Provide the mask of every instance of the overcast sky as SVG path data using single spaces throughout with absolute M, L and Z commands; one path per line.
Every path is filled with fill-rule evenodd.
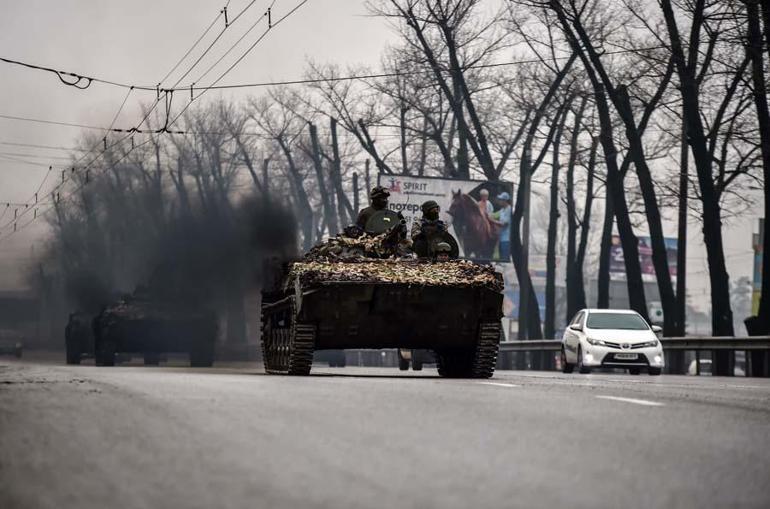
M 154 85 L 166 74 L 213 20 L 227 1 L 181 0 L 134 0 L 130 2 L 83 0 L 0 0 L 0 56 L 39 65 L 130 84 Z M 365 64 L 377 67 L 383 49 L 394 36 L 384 20 L 369 16 L 362 0 L 310 0 L 294 14 L 272 31 L 220 84 L 302 79 L 308 60 L 348 65 Z M 0 63 L 0 114 L 100 126 L 109 125 L 126 94 L 126 90 L 96 83 L 83 91 L 62 85 L 55 75 Z M 61 163 L 65 152 L 0 144 L 0 156 L 19 158 L 17 154 L 34 155 L 25 159 L 43 164 L 38 166 L 13 162 L 0 157 L 0 204 L 25 201 L 30 198 L 47 171 L 46 165 Z M 0 142 L 21 143 L 72 147 L 80 133 L 81 129 L 0 119 Z M 46 233 L 42 220 L 20 233 L 0 242 L 0 283 L 18 280 L 9 273 L 8 261 L 26 259 L 32 246 Z M 257 0 L 251 9 L 226 31 L 211 53 L 181 85 L 189 85 L 211 63 L 260 17 L 272 0 Z M 116 127 L 134 127 L 139 118 L 138 102 L 153 100 L 153 92 L 132 92 L 124 111 L 116 123 Z M 217 69 L 224 69 L 250 45 L 264 28 L 260 24 Z M 300 0 L 276 0 L 271 17 L 277 19 L 298 4 Z M 249 4 L 251 0 L 230 0 L 229 20 Z M 230 97 L 241 97 L 246 93 L 259 93 L 258 88 L 245 92 L 225 92 Z M 209 35 L 220 30 L 225 20 L 221 19 Z M 11 209 L 0 221 L 3 225 L 13 213 Z M 215 70 L 206 79 L 211 80 L 222 73 Z M 168 81 L 167 86 L 181 74 L 178 70 Z M 209 92 L 205 97 L 215 98 L 218 92 Z
M 130 2 L 83 0 L 0 0 L 0 56 L 126 83 L 154 86 L 208 26 L 227 0 L 134 0 Z M 369 16 L 362 0 L 309 0 L 299 11 L 273 30 L 263 42 L 221 82 L 225 84 L 302 78 L 308 59 L 345 65 L 366 64 L 376 68 L 384 47 L 396 39 L 385 20 Z M 0 114 L 107 126 L 125 97 L 126 90 L 95 83 L 83 91 L 62 85 L 54 75 L 0 63 Z M 81 130 L 0 119 L 0 141 L 72 147 Z M 761 208 L 757 207 L 749 215 L 725 228 L 726 252 L 731 278 L 752 275 L 751 235 Z M 46 172 L 46 168 L 0 159 L 0 204 L 28 200 Z M 45 231 L 42 224 L 0 242 L 0 286 L 17 280 L 9 263 L 28 258 L 31 246 L 38 245 Z M 689 291 L 705 306 L 707 290 L 706 264 L 699 225 L 690 227 Z M 257 0 L 253 8 L 228 31 L 217 47 L 226 48 L 263 13 L 270 0 Z M 33 160 L 45 165 L 63 162 L 46 156 L 65 156 L 65 152 L 0 145 L 0 153 L 34 155 Z M 139 100 L 152 100 L 154 93 L 134 92 L 115 126 L 128 127 L 137 124 Z M 300 0 L 277 0 L 273 9 L 274 20 L 293 8 Z M 231 0 L 229 10 L 231 20 L 250 0 Z M 668 222 L 665 233 L 675 237 L 677 225 Z M 194 73 L 181 83 L 186 86 L 197 77 Z M 239 97 L 237 92 L 223 92 L 231 97 Z M 7 222 L 8 213 L 0 222 Z

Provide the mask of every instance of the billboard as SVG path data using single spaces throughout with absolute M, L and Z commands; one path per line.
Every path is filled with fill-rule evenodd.
M 512 207 L 513 187 L 512 183 L 381 174 L 378 177 L 378 184 L 390 190 L 389 208 L 404 215 L 409 229 L 414 221 L 419 221 L 422 215 L 420 207 L 425 201 L 433 200 L 440 205 L 440 219 L 448 224 L 450 233 L 458 240 L 461 257 L 478 260 L 504 262 L 510 261 L 510 222 Z
M 655 282 L 656 278 L 655 271 L 652 259 L 652 245 L 650 237 L 646 236 L 638 236 L 639 258 L 643 281 L 648 282 Z M 613 235 L 610 250 L 610 266 L 609 270 L 611 279 L 621 280 L 625 280 L 626 274 L 623 250 L 619 235 Z M 666 249 L 670 275 L 673 281 L 676 279 L 677 271 L 677 238 L 664 238 Z

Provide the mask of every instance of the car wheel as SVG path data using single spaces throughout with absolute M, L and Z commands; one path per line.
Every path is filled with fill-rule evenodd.
M 565 349 L 562 346 L 560 356 L 561 354 L 561 362 L 562 372 L 567 374 L 572 373 L 574 369 L 574 365 L 568 362 L 567 362 Z
M 634 375 L 639 375 L 640 373 L 640 368 L 629 368 L 629 374 Z
M 579 373 L 584 374 L 588 374 L 591 372 L 591 368 L 584 365 L 583 362 L 582 347 L 578 346 L 577 359 L 577 365 Z
M 660 368 L 655 368 L 651 367 L 648 371 L 648 374 L 652 376 L 657 376 L 661 375 L 662 371 L 662 369 Z

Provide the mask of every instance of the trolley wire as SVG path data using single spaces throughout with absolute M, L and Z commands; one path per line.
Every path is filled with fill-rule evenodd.
M 160 88 L 156 86 L 156 100 L 137 127 L 125 130 L 118 130 L 113 127 L 122 110 L 131 92 L 140 87 L 130 86 L 129 90 L 113 120 L 107 129 L 100 129 L 109 132 L 123 132 L 128 134 L 120 140 L 109 147 L 110 148 L 124 141 L 135 133 L 142 133 L 141 127 L 160 102 Z M 309 0 L 303 0 L 274 24 L 270 23 L 267 31 L 232 65 L 213 83 L 216 83 L 232 70 L 263 39 L 267 32 L 274 26 L 278 25 L 305 4 Z M 148 132 L 160 133 L 163 132 L 174 133 L 167 128 L 179 119 L 182 113 L 188 108 L 192 101 L 169 123 L 170 109 L 174 91 L 173 88 L 164 90 L 166 105 L 166 123 L 162 129 Z M 20 120 L 50 124 L 62 125 L 85 128 L 94 128 L 99 129 L 98 127 L 37 119 L 31 119 L 23 117 L 17 117 L 6 115 L 0 115 L 0 118 L 6 118 L 16 120 Z M 37 207 L 34 207 L 35 211 L 33 219 L 22 225 L 22 228 L 17 228 L 16 224 L 19 218 L 28 212 L 30 209 L 25 203 L 25 209 L 19 217 L 15 217 L 12 223 L 0 226 L 0 232 L 11 224 L 15 225 L 13 231 L 5 236 L 0 236 L 0 239 L 6 238 L 20 229 L 23 229 L 37 219 Z M 99 158 L 108 151 L 106 136 L 103 140 L 104 146 L 104 150 L 93 159 L 90 162 L 85 168 L 80 168 L 79 171 L 88 171 L 89 167 L 94 164 Z M 40 190 L 52 171 L 53 168 L 49 166 L 49 170 L 44 177 L 34 196 L 35 201 L 33 205 L 38 205 L 38 195 Z M 119 160 L 120 161 L 129 155 L 133 150 L 150 142 L 152 139 L 151 137 L 136 146 L 132 143 L 132 148 L 123 155 Z M 58 190 L 66 183 L 64 172 L 62 172 L 62 182 L 56 185 L 50 194 L 52 198 L 55 191 L 58 197 Z M 243 15 L 257 0 L 253 0 L 234 18 L 233 23 Z M 184 75 L 185 76 L 202 60 L 199 58 Z M 265 15 L 270 16 L 270 10 L 277 0 L 273 0 Z M 73 193 L 76 192 L 89 182 L 87 178 Z M 93 149 L 82 156 L 78 161 L 82 161 L 86 157 L 93 151 Z M 169 76 L 179 64 L 178 62 L 168 74 Z M 226 6 L 222 11 L 227 19 L 226 10 Z M 214 43 L 213 42 L 205 52 L 208 52 Z M 225 29 L 231 25 L 226 23 Z M 75 172 L 74 165 L 71 172 Z M 198 44 L 193 44 L 193 48 Z M 44 211 L 47 212 L 51 207 Z M 94 148 L 98 147 L 97 143 Z M 187 54 L 193 49 L 191 48 Z M 111 167 L 114 167 L 115 162 Z M 218 37 L 214 42 L 220 38 Z

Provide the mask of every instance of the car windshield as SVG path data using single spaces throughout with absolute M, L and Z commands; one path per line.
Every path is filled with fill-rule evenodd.
M 636 330 L 648 330 L 649 328 L 645 321 L 639 315 L 622 313 L 592 313 L 588 315 L 587 328 L 598 329 L 613 329 Z

